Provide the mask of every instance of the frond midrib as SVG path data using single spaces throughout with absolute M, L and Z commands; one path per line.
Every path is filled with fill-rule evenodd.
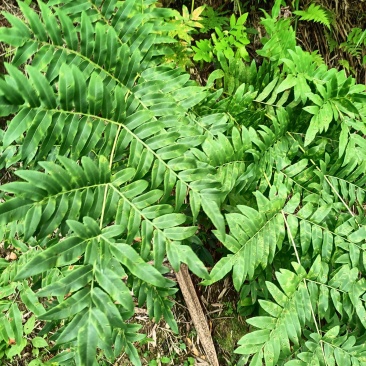
M 152 154 L 153 154 L 155 158 L 161 162 L 165 167 L 168 170 L 190 190 L 193 191 L 200 195 L 200 191 L 193 187 L 186 181 L 181 178 L 178 173 L 175 172 L 154 150 L 150 148 L 148 144 L 147 144 L 129 129 L 127 126 L 120 122 L 109 119 L 105 117 L 97 116 L 81 112 L 76 112 L 64 110 L 56 109 L 46 109 L 41 107 L 37 107 L 32 109 L 40 110 L 44 110 L 49 112 L 75 115 L 80 116 L 86 117 L 92 119 L 116 125 L 124 129 L 137 141 Z

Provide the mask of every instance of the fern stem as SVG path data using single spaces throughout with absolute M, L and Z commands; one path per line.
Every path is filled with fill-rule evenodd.
M 103 227 L 103 223 L 105 212 L 107 197 L 108 189 L 108 185 L 105 186 L 105 187 L 103 199 L 101 215 L 100 220 L 100 229 L 104 228 Z
M 122 127 L 123 126 L 119 125 L 117 130 L 115 138 L 113 144 L 110 157 L 109 165 L 110 169 L 112 169 L 113 161 L 114 156 L 120 132 Z
M 337 290 L 335 291 L 340 292 L 344 294 L 348 294 L 348 292 L 335 287 L 329 285 L 325 283 L 322 283 L 318 281 L 307 279 L 308 282 L 316 283 L 315 284 L 320 286 L 324 286 L 330 289 Z M 360 301 L 365 303 L 366 301 L 366 299 L 361 298 L 363 297 L 358 297 L 358 298 Z
M 349 212 L 352 217 L 356 216 L 355 215 L 350 208 L 337 191 L 329 180 L 325 174 L 324 177 L 324 178 L 332 189 L 337 196 Z M 316 165 L 316 167 L 320 172 L 320 167 L 319 169 Z M 310 161 L 314 164 L 315 164 L 312 160 Z
M 118 127 L 111 151 L 109 165 L 110 169 L 112 168 L 113 160 L 120 131 L 121 131 L 121 125 L 118 126 Z M 107 198 L 108 188 L 110 186 L 106 185 L 104 192 L 104 194 L 102 208 L 100 223 L 100 229 L 102 229 L 105 212 Z
M 263 173 L 264 177 L 269 187 L 273 187 L 272 186 L 266 173 L 264 171 Z
M 289 226 L 285 213 L 282 209 L 281 212 L 284 220 L 288 235 L 292 244 L 298 264 L 301 266 L 301 261 L 297 250 L 296 245 Z M 318 325 L 313 307 L 311 303 L 310 302 L 310 307 L 313 319 L 318 335 L 321 337 L 321 334 L 320 329 Z M 326 365 L 328 365 L 323 347 L 323 344 L 321 344 L 320 347 L 322 351 L 323 357 Z M 307 291 L 309 292 L 305 278 L 304 277 L 303 282 Z
M 139 212 L 138 213 L 144 220 L 149 222 L 154 228 L 156 230 L 162 233 L 162 234 L 166 239 L 167 241 L 171 242 L 171 238 L 170 240 L 166 235 L 163 230 L 159 229 L 156 225 L 154 225 L 152 221 L 147 218 L 144 215 L 131 201 L 127 199 L 123 193 L 119 191 L 116 187 L 113 186 L 113 184 L 108 184 L 108 186 L 109 186 L 121 197 L 133 208 L 135 212 Z
M 327 175 L 323 174 L 324 178 L 327 182 L 331 188 L 343 204 L 353 218 L 355 215 L 347 204 L 332 184 L 327 177 Z M 314 161 L 315 160 L 310 159 L 310 161 L 318 171 L 322 173 L 321 169 L 318 166 Z M 305 150 L 300 144 L 299 146 L 300 150 L 305 154 Z M 288 134 L 295 140 L 291 135 L 291 133 Z

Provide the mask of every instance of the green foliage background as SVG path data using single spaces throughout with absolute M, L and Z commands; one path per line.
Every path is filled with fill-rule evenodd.
M 181 19 L 175 10 L 158 7 L 155 1 L 50 0 L 46 3 L 38 1 L 39 14 L 24 2 L 18 2 L 25 19 L 4 13 L 12 28 L 0 28 L 0 40 L 15 50 L 0 81 L 0 116 L 12 116 L 0 135 L 0 165 L 19 178 L 1 186 L 0 233 L 5 247 L 14 246 L 19 257 L 12 262 L 1 258 L 1 290 L 0 353 L 10 359 L 23 351 L 32 324 L 22 325 L 22 313 L 27 310 L 47 324 L 33 341 L 36 348 L 46 346 L 45 335 L 59 353 L 47 363 L 90 365 L 113 361 L 124 351 L 135 365 L 142 364 L 134 343 L 145 339 L 133 322 L 134 302 L 147 308 L 149 316 L 157 321 L 163 316 L 173 331 L 179 331 L 171 310 L 176 284 L 165 276 L 169 263 L 176 272 L 183 262 L 208 286 L 230 274 L 240 297 L 239 307 L 243 315 L 255 315 L 246 321 L 255 328 L 241 339 L 236 351 L 248 365 L 366 365 L 365 254 L 366 225 L 364 215 L 366 158 L 365 88 L 344 72 L 328 68 L 320 57 L 297 46 L 291 19 L 280 17 L 281 1 L 276 1 L 271 13 L 264 13 L 261 23 L 267 33 L 258 52 L 261 62 L 250 61 L 245 50 L 232 54 L 226 50 L 234 44 L 239 48 L 247 44 L 241 27 L 246 19 L 231 17 L 228 41 L 215 30 L 223 42 L 211 53 L 215 68 L 203 87 L 172 62 L 181 48 L 182 29 L 194 30 L 198 16 Z M 213 233 L 227 250 L 209 273 L 193 249 L 203 245 L 199 238 L 202 218 L 207 218 L 215 229 Z

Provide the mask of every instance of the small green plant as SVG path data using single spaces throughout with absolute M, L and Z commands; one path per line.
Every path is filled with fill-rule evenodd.
M 235 312 L 234 307 L 233 309 L 233 304 L 230 302 L 225 302 L 224 305 L 224 315 L 227 316 L 233 316 Z
M 186 361 L 184 361 L 183 366 L 194 366 L 195 364 L 195 359 L 192 357 L 188 357 Z
M 228 59 L 234 58 L 243 59 L 248 61 L 249 59 L 248 53 L 245 47 L 250 43 L 245 30 L 244 24 L 247 18 L 248 13 L 241 15 L 237 20 L 234 14 L 231 15 L 230 20 L 229 29 L 227 30 L 215 27 L 215 33 L 211 34 L 211 39 L 206 39 L 197 41 L 195 46 L 191 46 L 195 53 L 193 59 L 197 61 L 213 62 L 214 57 L 218 58 L 222 55 Z
M 204 27 L 202 24 L 202 19 L 201 15 L 205 8 L 204 6 L 199 7 L 195 9 L 190 13 L 187 7 L 183 5 L 182 10 L 182 15 L 175 11 L 175 19 L 170 21 L 173 26 L 169 34 L 173 38 L 177 38 L 177 39 L 185 41 L 187 45 L 190 44 L 193 39 L 192 36 L 192 32 L 194 32 L 198 29 L 202 29 Z
M 362 59 L 362 64 L 365 65 L 366 63 L 366 31 L 356 27 L 354 27 L 347 36 L 347 41 L 340 44 L 340 48 L 348 53 L 352 56 L 357 58 Z
M 201 33 L 206 33 L 210 31 L 215 29 L 217 26 L 220 30 L 226 27 L 229 21 L 227 17 L 225 12 L 220 11 L 220 9 L 214 9 L 213 7 L 206 5 L 203 12 L 202 13 L 202 18 L 200 21 L 203 27 L 200 30 Z
M 159 9 L 163 18 L 166 22 L 164 29 L 158 31 L 164 35 L 163 41 L 172 43 L 170 51 L 167 48 L 165 55 L 165 60 L 186 69 L 191 66 L 192 50 L 190 46 L 193 41 L 194 35 L 198 33 L 198 31 L 204 29 L 203 21 L 205 20 L 203 13 L 205 9 L 205 6 L 201 6 L 195 9 L 190 13 L 187 7 L 183 5 L 182 10 L 182 14 L 175 10 L 169 9 Z
M 31 365 L 44 365 L 38 358 L 42 349 L 48 348 L 48 342 L 42 337 L 35 335 L 36 331 L 36 317 L 33 313 L 28 319 L 24 319 L 25 312 L 19 310 L 14 294 L 21 294 L 21 298 L 25 303 L 30 304 L 30 300 L 35 302 L 29 307 L 38 315 L 42 315 L 42 308 L 34 295 L 26 283 L 16 285 L 14 282 L 9 285 L 1 287 L 1 305 L 2 313 L 0 317 L 1 324 L 0 329 L 0 359 L 6 358 L 11 360 L 16 356 L 20 357 L 23 350 L 27 347 L 31 348 L 32 357 Z

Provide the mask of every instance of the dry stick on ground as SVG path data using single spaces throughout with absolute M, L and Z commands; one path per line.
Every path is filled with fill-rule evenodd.
M 180 268 L 180 271 L 176 273 L 176 277 L 185 301 L 192 319 L 194 325 L 203 347 L 209 362 L 213 366 L 219 366 L 219 364 L 217 356 L 210 331 L 208 325 L 207 321 L 198 298 L 196 292 L 186 265 L 182 264 Z

